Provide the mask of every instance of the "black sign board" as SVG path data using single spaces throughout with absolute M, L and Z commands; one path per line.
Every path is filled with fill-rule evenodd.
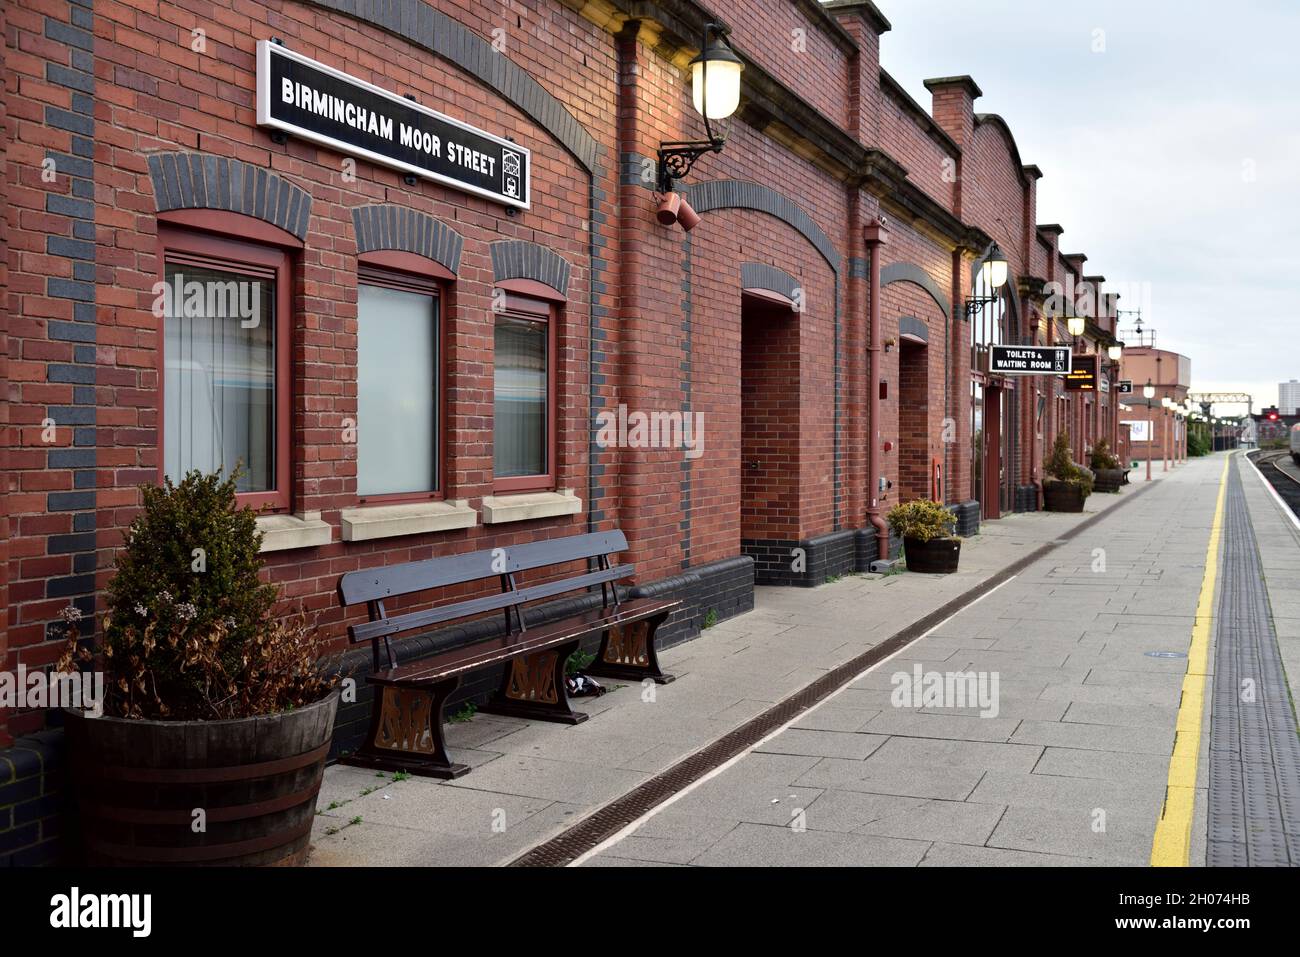
M 1128 380 L 1120 379 L 1117 384 L 1117 393 L 1123 395 L 1131 395 L 1133 392 L 1133 387 L 1132 380 Z
M 525 148 L 472 127 L 308 58 L 264 39 L 258 43 L 258 125 L 274 128 L 347 154 L 351 154 L 511 206 L 530 208 L 530 152 Z
M 1097 390 L 1097 357 L 1093 355 L 1074 355 L 1072 359 L 1071 370 L 1065 378 L 1065 387 L 1067 391 L 1078 391 L 1089 392 Z
M 1006 375 L 1060 375 L 1069 373 L 1071 356 L 1069 347 L 1038 346 L 990 345 L 988 373 Z

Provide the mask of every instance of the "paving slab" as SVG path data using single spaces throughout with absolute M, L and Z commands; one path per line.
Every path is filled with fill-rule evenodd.
M 876 867 L 885 866 L 915 866 L 921 861 L 928 846 L 927 842 L 851 834 L 834 833 L 812 830 L 797 832 L 788 827 L 741 824 L 693 861 L 698 866 L 764 867 L 787 866 Z

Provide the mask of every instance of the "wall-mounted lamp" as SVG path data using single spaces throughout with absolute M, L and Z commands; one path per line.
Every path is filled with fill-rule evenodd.
M 999 301 L 1002 289 L 1008 278 L 1008 264 L 1005 256 L 994 241 L 981 264 L 981 276 L 985 288 L 991 290 L 990 294 L 968 297 L 965 302 L 965 312 L 968 319 L 985 306 Z
M 685 177 L 699 158 L 707 153 L 721 151 L 725 143 L 725 137 L 714 133 L 710 121 L 726 119 L 735 112 L 739 104 L 743 64 L 732 48 L 727 38 L 729 29 L 714 23 L 705 25 L 701 52 L 691 61 L 692 77 L 692 95 L 694 107 L 704 120 L 706 139 L 701 141 L 679 141 L 662 143 L 658 151 L 657 189 L 660 194 L 672 194 L 674 181 Z
M 897 341 L 895 338 L 891 337 L 884 340 L 884 351 L 889 354 L 896 345 Z
M 1073 337 L 1077 338 L 1082 336 L 1086 329 L 1086 318 L 1082 316 L 1073 315 L 1068 317 L 1067 322 L 1067 327 L 1069 334 Z
M 1120 362 L 1124 345 L 1123 342 L 1118 341 L 1108 346 L 1108 357 L 1114 362 Z

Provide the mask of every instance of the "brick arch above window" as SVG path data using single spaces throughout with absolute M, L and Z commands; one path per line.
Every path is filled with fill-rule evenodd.
M 458 272 L 464 244 L 463 237 L 444 223 L 431 216 L 409 208 L 391 204 L 377 204 L 355 207 L 351 211 L 359 256 L 384 251 L 397 251 L 416 255 L 436 262 L 453 275 Z
M 599 152 L 597 141 L 567 108 L 524 69 L 493 47 L 492 43 L 452 17 L 419 0 L 308 0 L 315 5 L 351 17 L 392 34 L 448 61 L 478 80 L 528 116 L 566 149 L 589 174 L 595 171 Z
M 951 320 L 951 303 L 947 301 L 941 288 L 927 272 L 919 266 L 912 263 L 892 263 L 881 268 L 880 273 L 880 282 L 882 287 L 898 282 L 908 282 L 921 288 L 935 301 L 947 318 Z
M 780 219 L 804 236 L 818 251 L 838 277 L 840 258 L 831 239 L 816 223 L 809 214 L 788 197 L 765 185 L 740 180 L 713 180 L 694 184 L 688 188 L 688 199 L 692 207 L 701 214 L 717 209 L 734 208 L 761 211 Z
M 306 236 L 311 210 L 311 197 L 305 190 L 264 167 L 254 166 L 232 158 L 197 152 L 172 152 L 150 154 L 148 162 L 158 213 L 190 209 L 216 210 L 250 216 L 280 229 L 302 241 Z
M 571 273 L 571 265 L 563 258 L 549 248 L 533 242 L 518 240 L 504 240 L 490 244 L 490 250 L 494 279 L 497 284 L 512 280 L 529 280 L 550 288 L 567 297 L 567 290 Z

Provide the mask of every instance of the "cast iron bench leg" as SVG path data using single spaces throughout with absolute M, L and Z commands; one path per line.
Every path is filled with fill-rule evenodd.
M 481 712 L 531 719 L 576 724 L 587 720 L 590 715 L 572 709 L 569 703 L 565 681 L 565 664 L 571 653 L 578 648 L 581 638 L 568 643 L 539 652 L 514 658 L 506 664 L 501 686 L 494 698 L 480 708 Z
M 600 648 L 594 661 L 584 670 L 590 675 L 641 681 L 648 678 L 660 684 L 666 684 L 676 679 L 673 675 L 664 673 L 659 666 L 655 644 L 655 636 L 657 629 L 670 613 L 664 612 L 645 619 L 611 627 L 603 632 Z
M 342 760 L 343 764 L 447 779 L 459 777 L 469 772 L 469 766 L 452 762 L 447 754 L 443 730 L 445 702 L 460 683 L 457 676 L 434 682 L 408 685 L 376 685 L 368 742 L 352 755 Z

